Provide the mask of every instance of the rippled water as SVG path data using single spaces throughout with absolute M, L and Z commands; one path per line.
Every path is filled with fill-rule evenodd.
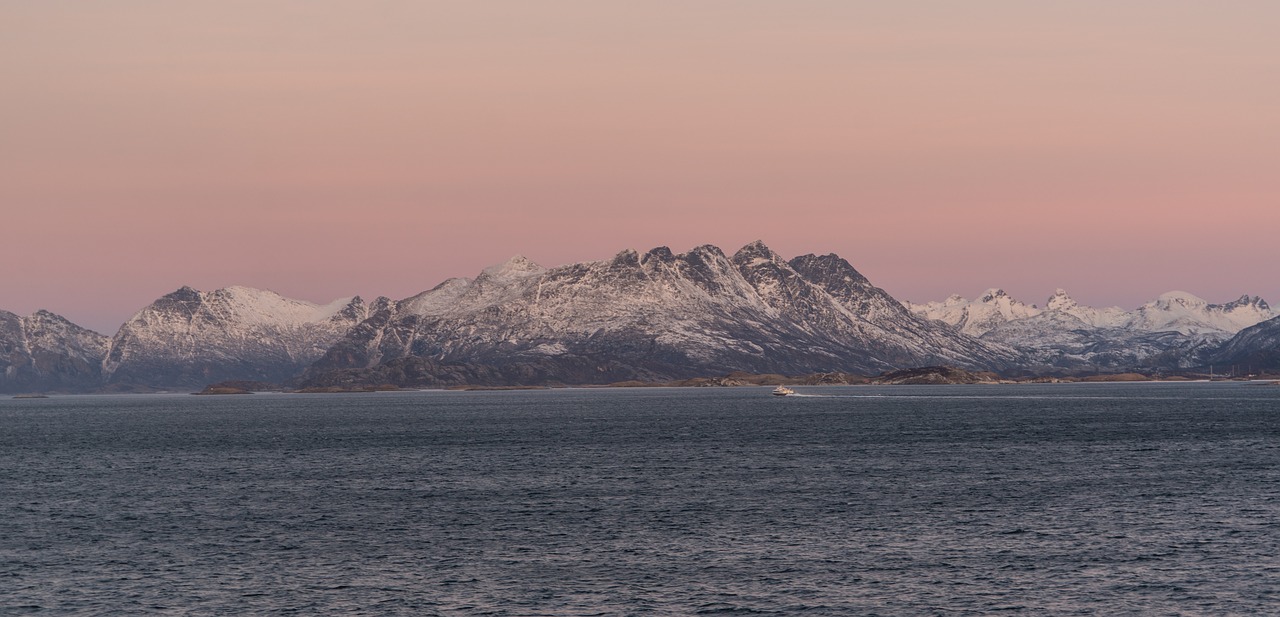
M 246 612 L 555 615 L 744 613 L 807 614 L 1243 614 L 1280 612 L 1280 388 L 1233 383 L 801 388 L 813 397 L 770 397 L 767 389 L 669 389 L 319 395 L 63 397 L 0 401 L 0 612 L 225 614 Z

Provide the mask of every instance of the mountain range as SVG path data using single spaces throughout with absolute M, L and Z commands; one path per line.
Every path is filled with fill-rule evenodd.
M 1225 304 L 1212 304 L 1187 292 L 1171 291 L 1129 312 L 1118 307 L 1096 308 L 1081 305 L 1059 288 L 1041 308 L 1016 300 L 1000 289 L 991 289 L 972 301 L 954 294 L 945 301 L 906 305 L 919 317 L 940 321 L 961 332 L 990 343 L 1016 348 L 1022 355 L 1022 369 L 1031 373 L 1054 373 L 1088 370 L 1132 370 L 1155 371 L 1185 369 L 1230 359 L 1219 355 L 1219 349 L 1244 329 L 1280 317 L 1262 298 L 1246 295 Z M 1263 368 L 1271 368 L 1265 363 L 1257 363 Z
M 643 253 L 626 249 L 610 259 L 545 268 L 518 256 L 469 278 L 450 279 L 429 290 L 402 300 L 346 298 L 319 305 L 241 286 L 203 292 L 185 286 L 144 307 L 110 337 L 87 330 L 45 310 L 23 318 L 0 310 L 0 392 L 140 391 L 190 389 L 225 380 L 250 380 L 313 387 L 581 384 L 679 379 L 739 371 L 791 374 L 834 372 L 870 374 L 925 365 L 946 365 L 1011 374 L 1183 369 L 1217 361 L 1279 368 L 1280 317 L 1260 298 L 1245 296 L 1226 304 L 1212 304 L 1184 292 L 1170 292 L 1132 311 L 1081 306 L 1060 290 L 1041 308 L 1018 301 L 996 288 L 971 301 L 958 296 L 921 305 L 898 302 L 837 255 L 804 255 L 787 260 L 757 241 L 729 255 L 709 244 L 678 254 L 662 246 Z

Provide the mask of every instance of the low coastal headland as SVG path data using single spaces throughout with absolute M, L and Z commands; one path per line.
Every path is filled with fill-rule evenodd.
M 639 381 L 632 380 L 603 384 L 570 384 L 556 383 L 515 385 L 505 384 L 464 384 L 432 389 L 459 391 L 529 390 L 559 388 L 730 387 L 876 385 L 928 385 L 1082 383 L 1117 382 L 1255 381 L 1280 380 L 1280 375 L 1261 375 L 1230 379 L 1208 375 L 1188 374 L 1167 375 L 1132 372 L 1084 375 L 1038 375 L 1010 377 L 987 371 L 973 371 L 951 366 L 927 366 L 889 371 L 872 376 L 837 372 L 818 373 L 796 376 L 768 373 L 731 372 L 725 375 L 674 380 Z M 315 394 L 384 392 L 391 391 L 415 391 L 423 388 L 402 387 L 392 384 L 364 385 L 353 387 L 334 386 L 295 388 L 263 382 L 243 381 L 227 381 L 208 385 L 196 395 L 234 395 L 264 392 Z M 1280 381 L 1273 381 L 1270 385 L 1280 385 Z

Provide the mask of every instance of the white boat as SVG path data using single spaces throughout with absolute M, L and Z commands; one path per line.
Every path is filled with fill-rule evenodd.
M 780 385 L 773 390 L 771 394 L 778 396 L 784 396 L 796 394 L 794 390 L 785 386 Z

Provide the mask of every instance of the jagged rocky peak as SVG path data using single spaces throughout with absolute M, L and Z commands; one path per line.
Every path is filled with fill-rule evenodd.
M 680 259 L 689 260 L 714 261 L 727 259 L 729 257 L 719 247 L 709 244 L 703 244 L 695 247 L 686 252 L 679 255 Z
M 813 286 L 809 283 L 784 260 L 761 241 L 757 240 L 743 247 L 733 255 L 732 262 L 745 280 L 752 285 L 761 299 L 775 308 L 799 308 L 798 301 L 813 300 L 814 292 Z
M 676 260 L 676 256 L 668 246 L 660 246 L 652 249 L 641 257 L 641 265 L 648 265 L 652 263 L 671 264 Z
M 984 292 L 984 294 L 979 298 L 979 302 L 990 303 L 1006 298 L 1010 298 L 1008 294 L 1003 289 L 997 288 L 991 288 Z
M 820 281 L 829 286 L 841 286 L 864 287 L 870 284 L 867 278 L 859 272 L 846 260 L 835 254 L 829 254 L 818 256 L 811 253 L 793 258 L 788 264 L 807 279 L 816 282 Z
M 744 246 L 735 253 L 732 259 L 733 262 L 741 267 L 749 267 L 761 265 L 767 263 L 781 264 L 785 261 L 761 240 L 756 240 Z
M 908 305 L 911 311 L 920 316 L 945 323 L 965 334 L 977 337 L 985 334 L 1000 325 L 1010 321 L 1032 317 L 1040 313 L 1039 309 L 1015 299 L 1001 288 L 990 288 L 971 301 L 955 294 L 940 302 L 936 301 L 921 305 L 914 304 Z
M 1046 302 L 1046 309 L 1052 311 L 1073 308 L 1080 305 L 1063 289 L 1059 287 Z
M 692 269 L 721 272 L 732 266 L 728 256 L 718 247 L 709 244 L 695 247 L 684 253 L 677 255 L 677 260 Z
M 481 275 L 493 278 L 505 278 L 513 276 L 520 277 L 541 274 L 547 270 L 543 267 L 522 255 L 517 254 L 504 262 L 484 269 Z
M 1268 313 L 1272 312 L 1271 308 L 1267 302 L 1258 296 L 1250 296 L 1246 294 L 1236 300 L 1223 304 L 1225 310 L 1231 311 L 1239 309 L 1249 308 L 1263 312 Z
M 633 249 L 625 249 L 616 254 L 611 261 L 611 265 L 631 268 L 633 267 L 638 268 L 641 264 L 640 257 L 637 251 Z

